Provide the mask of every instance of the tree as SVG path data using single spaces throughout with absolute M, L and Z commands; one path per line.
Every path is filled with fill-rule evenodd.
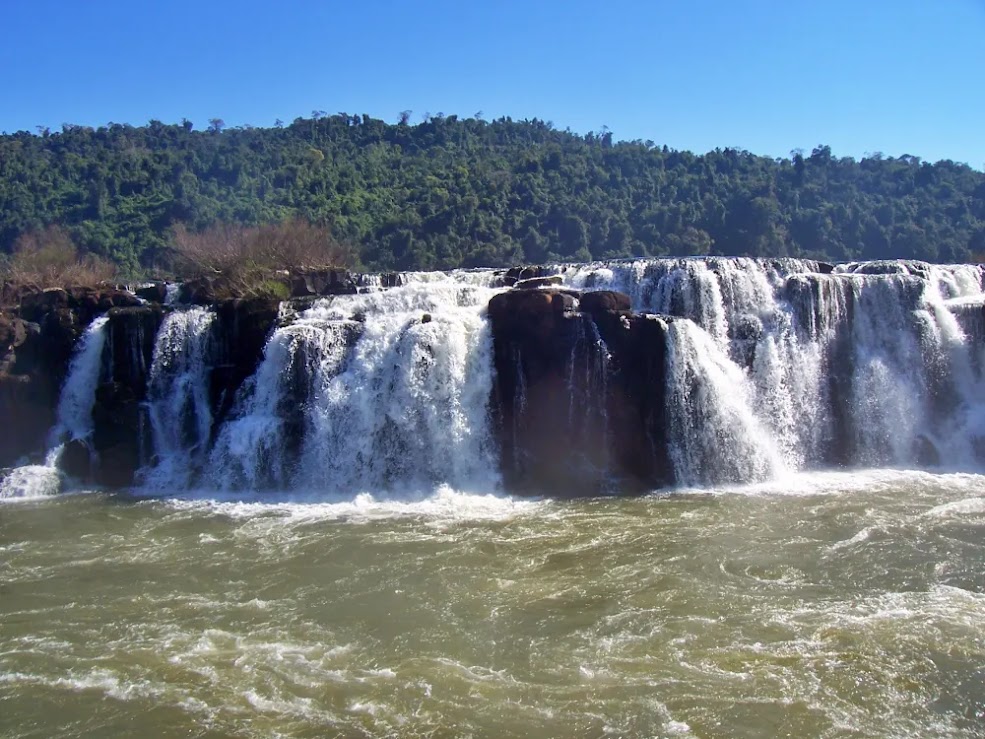
M 252 229 L 293 219 L 332 224 L 332 233 L 370 268 L 479 265 L 504 266 L 517 261 L 541 262 L 564 258 L 706 253 L 799 255 L 828 260 L 905 257 L 948 260 L 969 258 L 969 250 L 985 251 L 985 173 L 951 162 L 928 163 L 915 156 L 836 159 L 827 146 L 816 146 L 809 157 L 796 149 L 788 160 L 760 157 L 735 147 L 699 155 L 641 141 L 618 142 L 605 130 L 582 137 L 537 119 L 522 121 L 430 116 L 415 126 L 408 109 L 395 124 L 347 113 L 298 119 L 284 127 L 225 130 L 220 118 L 199 132 L 186 120 L 177 126 L 156 121 L 139 128 L 112 122 L 96 130 L 67 124 L 63 131 L 37 136 L 22 132 L 0 137 L 0 253 L 11 254 L 19 238 L 54 224 L 63 228 L 80 250 L 112 259 L 128 276 L 177 266 L 171 229 L 180 222 L 193 234 L 221 224 Z
M 219 118 L 210 118 L 209 121 L 209 131 L 214 134 L 220 133 L 225 126 L 225 122 Z

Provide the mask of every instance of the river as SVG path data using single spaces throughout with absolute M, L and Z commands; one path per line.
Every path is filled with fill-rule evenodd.
M 195 494 L 141 498 L 128 494 L 82 493 L 4 502 L 0 507 L 0 735 L 7 737 L 174 736 L 188 737 L 461 736 L 874 737 L 982 736 L 985 726 L 985 476 L 882 470 L 847 473 L 805 472 L 761 485 L 575 501 L 525 500 L 440 489 L 422 497 L 358 495 L 336 501 Z

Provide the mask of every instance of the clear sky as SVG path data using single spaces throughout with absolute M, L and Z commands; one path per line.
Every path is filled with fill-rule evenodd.
M 775 156 L 828 143 L 836 155 L 913 154 L 932 161 L 945 158 L 985 167 L 985 0 L 495 0 L 279 0 L 125 0 L 0 0 L 3 41 L 0 45 L 0 130 L 12 131 L 72 123 L 97 126 L 111 121 L 139 125 L 153 118 L 175 123 L 186 117 L 204 129 L 209 118 L 221 118 L 229 125 L 268 126 L 319 110 L 370 115 L 394 122 L 400 110 L 468 116 L 542 118 L 581 133 L 609 126 L 616 139 L 641 139 L 699 152 L 730 146 Z

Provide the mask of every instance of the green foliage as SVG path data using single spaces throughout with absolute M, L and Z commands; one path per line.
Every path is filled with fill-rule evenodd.
M 372 269 L 423 269 L 622 257 L 697 254 L 808 256 L 830 260 L 912 257 L 936 261 L 967 261 L 985 250 L 985 174 L 949 160 L 931 164 L 912 157 L 836 158 L 827 145 L 778 161 L 730 148 L 697 155 L 643 142 L 613 142 L 611 132 L 579 136 L 542 122 L 430 116 L 414 127 L 407 112 L 393 126 L 369 117 L 315 112 L 311 118 L 272 128 L 229 128 L 214 118 L 206 131 L 195 131 L 189 121 L 170 126 L 154 120 L 142 128 L 113 124 L 96 129 L 74 126 L 41 137 L 25 132 L 0 136 L 0 252 L 11 253 L 18 238 L 53 224 L 63 226 L 84 251 L 114 261 L 125 274 L 173 268 L 175 225 L 197 234 L 219 223 L 250 228 L 292 220 L 331 224 L 334 237 L 357 248 L 353 259 Z
M 291 291 L 288 285 L 283 282 L 272 279 L 266 279 L 259 284 L 253 292 L 259 296 L 267 297 L 281 301 L 288 300 L 291 296 Z

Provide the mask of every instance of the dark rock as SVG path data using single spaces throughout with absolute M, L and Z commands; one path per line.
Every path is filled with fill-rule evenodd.
M 91 450 L 84 440 L 76 439 L 66 443 L 63 449 L 58 466 L 65 474 L 80 481 L 85 482 L 90 480 L 92 475 Z
M 20 458 L 43 452 L 48 431 L 54 422 L 57 395 L 52 395 L 52 388 L 46 377 L 24 374 L 12 374 L 0 373 L 0 418 L 4 419 L 0 426 L 0 466 L 13 466 Z
M 144 410 L 133 388 L 121 382 L 102 383 L 97 389 L 93 413 L 94 431 L 91 443 L 98 461 L 91 477 L 99 484 L 111 487 L 128 487 L 133 484 L 136 473 L 147 450 L 142 447 L 147 437 L 142 432 L 147 425 Z
M 489 317 L 505 341 L 545 341 L 550 338 L 555 328 L 556 318 L 552 306 L 555 293 L 549 290 L 506 291 L 493 296 L 488 305 Z
M 545 268 L 540 266 L 528 266 L 520 269 L 517 275 L 517 281 L 524 281 L 541 277 L 546 275 Z
M 231 409 L 237 391 L 244 381 L 253 374 L 263 357 L 263 352 L 269 335 L 276 323 L 280 312 L 280 301 L 274 298 L 227 299 L 216 306 L 218 346 L 215 360 L 217 368 L 224 365 L 223 370 L 213 374 L 211 385 L 211 402 L 216 423 L 220 423 Z
M 6 350 L 11 350 L 23 345 L 27 339 L 28 333 L 28 323 L 22 319 L 0 313 L 0 356 Z
M 926 436 L 922 434 L 915 439 L 914 448 L 914 455 L 919 465 L 923 467 L 939 467 L 941 462 L 940 454 L 935 444 Z
M 631 311 L 631 300 L 628 295 L 612 291 L 590 291 L 582 294 L 580 301 L 580 311 L 594 314 L 606 311 Z
M 538 266 L 528 266 L 526 267 L 514 266 L 504 272 L 497 281 L 497 285 L 507 287 L 512 287 L 519 281 L 533 279 L 545 276 L 545 268 Z
M 609 385 L 609 403 L 608 410 L 612 475 L 618 478 L 623 489 L 645 491 L 674 484 L 674 474 L 670 457 L 665 410 L 665 374 L 667 347 L 667 328 L 674 319 L 666 316 L 628 315 L 611 312 L 596 315 L 596 323 L 609 351 L 612 380 Z
M 107 342 L 110 348 L 112 380 L 130 388 L 138 399 L 143 399 L 146 394 L 147 377 L 151 366 L 156 336 L 164 317 L 164 312 L 159 302 L 133 307 L 111 308 L 108 313 L 108 331 Z
M 577 293 L 555 289 L 506 291 L 491 298 L 489 305 L 496 373 L 492 404 L 498 432 L 504 483 L 514 492 L 562 496 L 599 494 L 615 484 L 622 490 L 648 490 L 673 482 L 666 432 L 663 395 L 667 321 L 628 313 L 629 297 L 613 292 L 581 293 L 580 313 L 574 311 Z
M 200 277 L 195 279 L 187 281 L 181 284 L 178 291 L 177 300 L 179 303 L 197 305 L 209 305 L 216 302 L 216 286 L 217 278 Z
M 552 298 L 552 307 L 555 313 L 563 314 L 572 312 L 576 310 L 578 306 L 578 299 L 573 295 L 569 293 L 556 292 Z
M 422 315 L 421 323 L 424 324 L 429 323 L 433 320 L 431 314 L 426 313 Z
M 308 270 L 291 273 L 290 284 L 292 297 L 321 296 L 347 294 L 355 294 L 359 291 L 357 281 L 353 275 L 346 270 L 327 269 L 323 270 Z
M 67 309 L 69 305 L 69 295 L 67 291 L 61 288 L 51 288 L 40 291 L 28 292 L 22 297 L 19 310 L 20 316 L 26 320 L 40 323 L 46 314 L 59 309 Z
M 833 273 L 835 268 L 834 265 L 824 262 L 817 262 L 817 272 L 820 274 L 829 274 Z
M 518 290 L 530 290 L 561 285 L 564 279 L 559 275 L 551 275 L 553 276 L 532 278 L 518 281 L 514 284 L 513 289 Z
M 167 284 L 163 282 L 155 282 L 153 284 L 139 288 L 135 292 L 136 296 L 149 302 L 164 303 L 167 297 Z

